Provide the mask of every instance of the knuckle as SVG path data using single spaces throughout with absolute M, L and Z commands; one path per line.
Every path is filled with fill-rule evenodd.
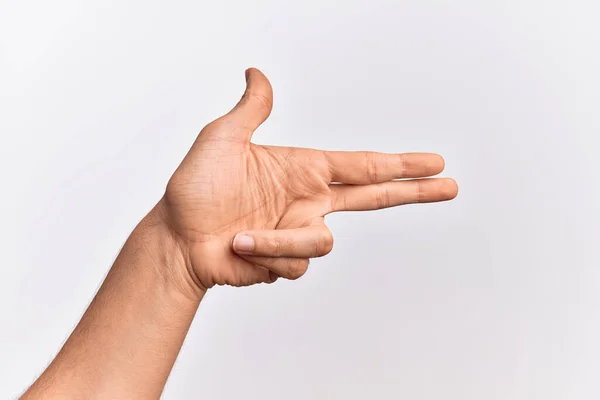
M 227 124 L 227 118 L 226 116 L 222 116 L 209 123 L 202 129 L 201 133 L 205 132 L 209 132 L 223 129 Z
M 399 172 L 400 177 L 405 177 L 410 175 L 411 165 L 410 167 L 409 162 L 407 159 L 406 155 L 401 153 L 397 155 L 397 161 L 399 165 L 399 169 L 400 173 Z
M 253 102 L 254 102 L 262 108 L 263 108 L 270 112 L 272 110 L 273 104 L 271 99 L 261 93 L 255 92 L 248 92 L 244 94 L 244 96 L 248 101 Z
M 388 189 L 382 185 L 379 185 L 375 187 L 375 195 L 374 193 L 376 207 L 379 209 L 387 208 L 391 206 L 390 194 Z
M 273 237 L 265 240 L 266 247 L 268 252 L 274 257 L 278 257 L 282 255 L 284 251 L 284 242 L 281 238 L 277 237 Z
M 373 182 L 377 182 L 379 177 L 379 172 L 377 160 L 377 154 L 373 152 L 365 152 L 365 170 L 368 181 Z
M 333 236 L 329 230 L 325 230 L 327 231 L 317 236 L 316 247 L 316 256 L 324 256 L 328 254 L 332 251 L 334 243 Z
M 308 268 L 308 259 L 289 259 L 287 266 L 288 278 L 292 280 L 298 279 L 305 274 Z
M 426 195 L 423 186 L 422 182 L 417 180 L 416 182 L 415 180 L 415 197 L 414 202 L 417 203 L 421 203 L 425 201 Z
M 329 200 L 328 211 L 332 211 L 339 207 L 337 206 L 339 205 L 343 205 L 343 199 L 341 199 L 338 193 L 332 190 L 331 189 L 329 196 Z

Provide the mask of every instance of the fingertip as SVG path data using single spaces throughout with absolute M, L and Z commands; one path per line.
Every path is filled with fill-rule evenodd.
M 438 174 L 442 172 L 445 168 L 445 161 L 443 157 L 439 154 L 433 153 L 425 153 L 426 157 L 426 168 L 428 176 L 433 176 Z
M 254 239 L 250 236 L 242 232 L 240 232 L 234 237 L 232 245 L 233 249 L 236 253 L 243 254 L 252 254 L 255 247 L 255 243 Z
M 434 153 L 399 153 L 400 163 L 399 167 L 401 171 L 400 178 L 419 178 L 433 176 L 440 174 L 445 169 L 445 160 L 441 155 Z
M 267 283 L 274 283 L 278 280 L 279 276 L 280 275 L 278 275 L 272 271 L 269 271 L 269 282 Z
M 265 89 L 272 90 L 270 82 L 264 73 L 260 70 L 254 67 L 250 67 L 245 70 L 245 77 L 248 84 L 254 83 L 258 86 Z
M 458 184 L 457 183 L 454 179 L 450 178 L 445 178 L 444 181 L 443 190 L 444 196 L 446 199 L 451 200 L 457 197 L 459 190 Z
M 445 160 L 442 155 L 436 154 L 435 155 L 437 159 L 436 164 L 437 168 L 439 171 L 438 173 L 442 172 L 445 168 Z

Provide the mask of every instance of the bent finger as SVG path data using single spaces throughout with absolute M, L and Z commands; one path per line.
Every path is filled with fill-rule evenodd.
M 286 279 L 294 280 L 299 278 L 305 274 L 309 265 L 309 258 L 275 257 L 247 256 L 240 256 L 247 261 L 265 268 L 269 270 L 271 282 L 274 282 L 278 277 L 282 277 Z
M 308 258 L 324 256 L 332 250 L 333 244 L 333 238 L 331 233 L 325 225 L 314 225 L 306 227 L 291 229 L 243 231 L 237 234 L 233 241 L 233 248 L 235 252 L 239 254 L 272 257 L 285 257 Z

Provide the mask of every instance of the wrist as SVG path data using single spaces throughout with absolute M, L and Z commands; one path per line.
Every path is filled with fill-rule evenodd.
M 56 398 L 158 398 L 179 351 L 205 291 L 196 284 L 189 273 L 185 248 L 169 228 L 163 216 L 163 206 L 160 201 L 155 208 L 138 224 L 124 245 L 90 306 L 56 358 L 46 371 L 27 392 L 24 398 L 50 397 L 52 392 Z
M 144 241 L 144 246 L 152 257 L 158 261 L 153 271 L 167 290 L 190 300 L 199 302 L 207 290 L 199 280 L 192 267 L 188 249 L 183 240 L 171 226 L 165 204 L 162 198 L 156 205 L 142 220 L 134 231 L 134 235 L 139 235 L 140 239 Z

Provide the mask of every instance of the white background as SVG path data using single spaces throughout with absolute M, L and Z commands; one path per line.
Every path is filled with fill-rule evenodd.
M 0 226 L 0 398 L 17 397 L 46 366 L 79 319 L 129 232 L 161 196 L 167 180 L 203 125 L 230 109 L 242 93 L 245 67 L 258 66 L 271 78 L 276 95 L 273 117 L 255 136 L 256 142 L 328 149 L 441 152 L 461 189 L 458 199 L 444 204 L 409 206 L 372 213 L 338 214 L 327 218 L 337 241 L 332 255 L 314 262 L 304 279 L 243 289 L 217 288 L 206 296 L 165 390 L 164 399 L 600 399 L 600 196 L 598 148 L 600 94 L 600 29 L 597 2 L 540 0 L 298 1 L 12 1 L 0 0 L 0 169 L 2 222 Z

